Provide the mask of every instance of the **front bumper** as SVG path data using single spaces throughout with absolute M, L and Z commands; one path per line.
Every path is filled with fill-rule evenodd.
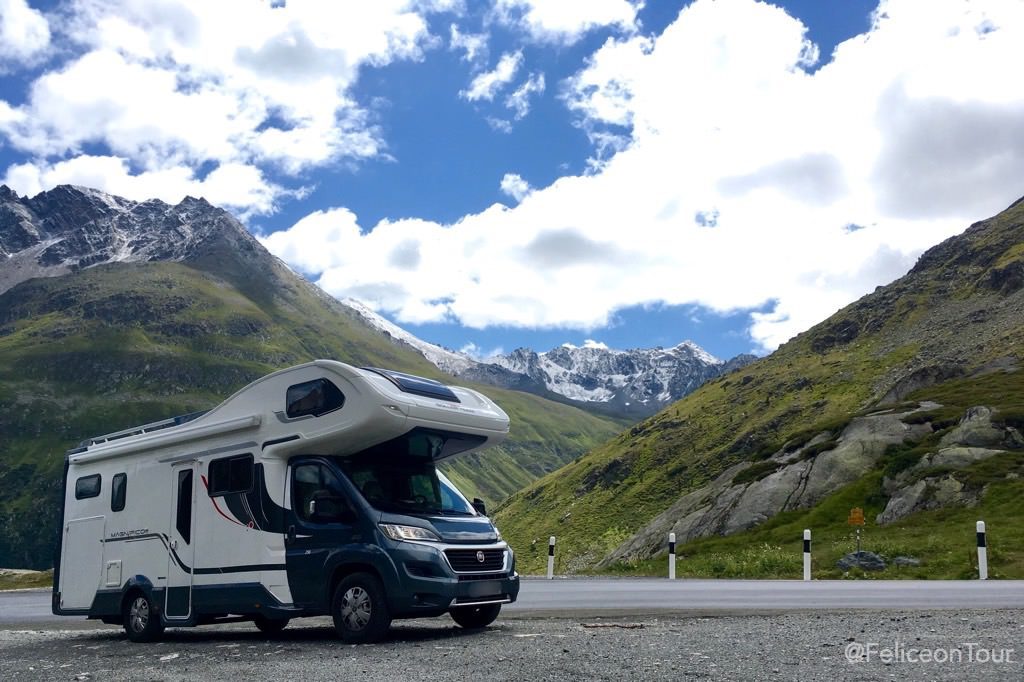
M 442 543 L 406 542 L 395 543 L 390 552 L 398 573 L 401 589 L 392 591 L 390 605 L 394 617 L 410 617 L 438 615 L 454 608 L 514 602 L 518 596 L 520 585 L 513 552 L 505 543 L 478 545 L 451 545 Z M 448 550 L 492 553 L 500 549 L 505 555 L 499 569 L 472 571 L 468 570 L 456 571 L 448 558 Z

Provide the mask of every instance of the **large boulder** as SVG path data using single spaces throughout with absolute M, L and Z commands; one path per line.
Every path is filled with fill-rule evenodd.
M 835 565 L 843 571 L 848 571 L 854 568 L 859 568 L 866 571 L 880 571 L 886 569 L 886 564 L 883 558 L 879 555 L 875 553 L 867 551 L 860 551 L 850 553 L 841 558 Z
M 992 425 L 993 410 L 985 406 L 976 406 L 968 409 L 958 426 L 942 437 L 939 448 L 944 448 L 957 446 L 981 448 L 997 448 L 1003 446 L 1008 435 L 1006 429 Z

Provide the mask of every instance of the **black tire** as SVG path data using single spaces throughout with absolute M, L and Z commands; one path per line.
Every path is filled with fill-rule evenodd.
M 128 638 L 134 642 L 150 642 L 158 640 L 163 633 L 164 627 L 160 619 L 160 615 L 151 599 L 144 593 L 137 591 L 131 593 L 125 601 L 123 608 L 122 623 Z
M 488 604 L 479 606 L 455 608 L 450 611 L 451 618 L 464 629 L 482 629 L 493 623 L 500 613 L 501 604 Z
M 366 573 L 355 573 L 343 579 L 336 589 L 332 600 L 331 611 L 336 631 L 343 641 L 354 643 L 366 643 L 381 640 L 390 626 L 391 619 L 382 584 L 376 576 Z
M 253 619 L 255 626 L 263 633 L 271 635 L 280 633 L 288 624 L 290 619 L 286 618 L 271 618 L 261 615 L 256 615 Z

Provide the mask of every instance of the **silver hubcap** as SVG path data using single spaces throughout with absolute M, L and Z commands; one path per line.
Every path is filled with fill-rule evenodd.
M 130 622 L 132 629 L 136 632 L 140 632 L 144 631 L 148 623 L 150 615 L 148 601 L 142 597 L 137 597 L 132 603 L 130 610 Z
M 347 590 L 343 596 L 342 600 L 341 613 L 343 621 L 350 630 L 357 631 L 364 629 L 369 621 L 371 616 L 372 603 L 369 595 L 362 587 L 354 586 Z

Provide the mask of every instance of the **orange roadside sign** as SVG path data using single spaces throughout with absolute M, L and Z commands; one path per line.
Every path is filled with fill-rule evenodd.
M 847 524 L 861 526 L 865 525 L 865 520 L 864 513 L 862 508 L 857 507 L 851 509 Z

